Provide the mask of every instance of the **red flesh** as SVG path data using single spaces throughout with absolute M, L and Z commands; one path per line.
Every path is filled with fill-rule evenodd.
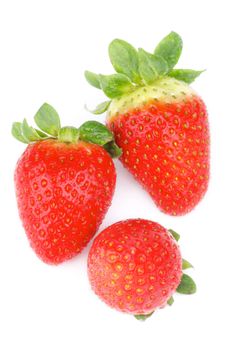
M 164 306 L 169 298 L 175 291 L 180 282 L 182 271 L 182 265 L 180 252 L 176 242 L 166 229 L 154 222 L 140 219 L 136 220 L 132 219 L 116 223 L 103 231 L 95 238 L 88 257 L 88 272 L 91 285 L 96 294 L 106 303 L 117 310 L 133 314 L 147 314 L 160 307 Z
M 158 207 L 163 211 L 172 215 L 181 215 L 191 211 L 202 198 L 207 190 L 209 175 L 209 132 L 206 108 L 203 102 L 197 95 L 181 102 L 168 104 L 155 101 L 151 101 L 142 108 L 132 110 L 127 113 L 111 117 L 107 124 L 113 132 L 117 143 L 124 153 L 120 159 L 124 165 L 143 186 L 148 191 Z
M 32 247 L 40 258 L 46 263 L 57 264 L 69 259 L 79 253 L 96 232 L 110 206 L 115 186 L 116 175 L 113 161 L 104 149 L 98 146 L 82 142 L 75 144 L 67 144 L 51 140 L 30 144 L 25 151 L 18 162 L 15 173 L 15 179 L 16 191 L 19 213 L 28 238 Z

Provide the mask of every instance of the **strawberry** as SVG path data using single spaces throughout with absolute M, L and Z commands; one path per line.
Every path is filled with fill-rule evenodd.
M 193 294 L 196 290 L 196 286 L 192 279 L 187 275 L 182 273 L 182 260 L 180 251 L 175 239 L 179 239 L 179 235 L 175 232 L 171 230 L 169 231 L 157 223 L 151 221 L 140 219 L 131 219 L 115 223 L 101 232 L 95 239 L 89 252 L 88 259 L 88 275 L 93 290 L 102 300 L 110 306 L 120 311 L 135 315 L 139 319 L 144 319 L 150 316 L 157 308 L 161 308 L 167 304 L 172 304 L 173 300 L 172 296 L 175 291 L 185 294 Z M 193 266 L 183 259 L 183 269 Z
M 41 260 L 49 264 L 58 264 L 73 257 L 81 251 L 96 232 L 104 217 L 110 205 L 114 191 L 116 178 L 115 168 L 112 160 L 105 148 L 113 155 L 119 154 L 119 149 L 115 146 L 112 134 L 107 128 L 98 122 L 90 121 L 86 122 L 78 129 L 71 127 L 61 127 L 58 113 L 49 105 L 44 103 L 35 116 L 35 121 L 41 130 L 30 127 L 25 119 L 22 123 L 14 123 L 12 129 L 13 136 L 28 145 L 17 164 L 15 172 L 15 185 L 19 214 L 31 246 Z
M 182 40 L 178 34 L 172 32 L 157 45 L 153 55 L 142 49 L 137 50 L 125 41 L 117 39 L 112 41 L 109 47 L 109 55 L 117 74 L 105 76 L 86 71 L 85 76 L 88 82 L 95 87 L 101 89 L 111 100 L 102 103 L 93 111 L 96 115 L 107 110 L 107 124 L 115 136 L 116 142 L 123 152 L 120 159 L 124 166 L 132 173 L 135 178 L 149 193 L 158 207 L 164 212 L 171 215 L 183 215 L 192 210 L 199 202 L 207 191 L 209 176 L 209 128 L 206 108 L 204 102 L 189 85 L 203 71 L 196 71 L 188 69 L 174 69 L 182 50 Z

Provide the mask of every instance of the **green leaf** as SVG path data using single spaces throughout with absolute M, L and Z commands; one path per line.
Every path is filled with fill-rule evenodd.
M 157 46 L 154 52 L 156 55 L 160 56 L 164 59 L 165 59 L 168 65 L 170 71 L 174 66 L 175 66 L 178 61 L 182 51 L 182 46 L 183 46 L 181 37 L 176 33 L 175 32 L 171 32 L 170 34 L 163 38 Z
M 43 131 L 53 136 L 57 136 L 60 129 L 61 128 L 59 115 L 58 114 L 54 108 L 50 105 L 46 103 L 44 103 L 40 108 L 34 117 L 36 123 L 39 128 Z
M 49 138 L 49 136 L 45 133 L 38 129 L 34 129 L 36 132 L 42 139 Z
M 22 123 L 20 122 L 14 122 L 12 125 L 11 134 L 12 132 L 13 137 L 14 137 L 19 141 L 23 143 L 27 144 L 30 142 L 26 139 L 25 138 L 22 133 Z
M 110 75 L 100 75 L 100 81 L 101 87 L 107 97 L 112 98 L 114 98 L 122 96 L 123 94 L 131 91 L 133 86 L 130 81 L 128 77 L 122 74 L 114 74 Z
M 134 316 L 137 320 L 144 321 L 148 318 L 151 317 L 154 312 L 154 311 L 149 314 L 143 315 L 134 315 Z
M 13 123 L 11 133 L 12 131 L 12 135 L 18 140 L 24 143 L 28 144 L 28 143 L 48 138 L 48 135 L 39 130 L 32 127 L 28 125 L 28 124 L 25 118 L 21 124 L 21 122 L 17 122 Z
M 168 299 L 167 303 L 170 307 L 174 302 L 174 300 L 173 296 L 172 296 Z
M 89 71 L 85 71 L 84 74 L 84 75 L 86 79 L 89 84 L 96 88 L 101 89 L 99 75 Z
M 93 110 L 90 110 L 86 107 L 87 110 L 92 113 L 96 115 L 98 115 L 104 113 L 108 109 L 111 102 L 111 101 L 112 100 L 103 102 L 96 106 L 97 107 Z
M 183 81 L 189 84 L 193 82 L 200 74 L 204 72 L 204 70 L 196 71 L 197 70 L 185 69 L 172 69 L 174 70 L 170 71 L 168 75 L 171 77 L 175 78 L 175 79 Z
M 80 126 L 79 130 L 80 134 L 80 139 L 84 141 L 94 143 L 99 145 L 102 146 L 108 143 L 114 139 L 113 135 L 109 129 L 104 125 L 96 121 L 88 121 L 86 122 Z
M 138 55 L 139 61 L 139 71 L 142 79 L 148 84 L 159 78 L 164 75 L 168 72 L 168 67 L 167 63 L 162 57 L 151 54 L 142 49 L 139 49 Z
M 176 241 L 179 241 L 180 237 L 180 235 L 175 231 L 171 229 L 167 230 L 169 231 Z
M 121 73 L 125 75 L 133 82 L 138 84 L 141 80 L 138 72 L 138 55 L 136 49 L 131 45 L 125 41 L 119 39 L 115 39 L 110 43 L 109 48 L 109 56 L 112 64 L 114 68 L 117 73 Z
M 189 268 L 193 268 L 193 265 L 188 261 L 184 259 L 182 259 L 182 270 L 189 269 Z
M 177 292 L 181 294 L 194 294 L 196 291 L 196 285 L 192 278 L 188 275 L 187 274 L 183 274 L 181 281 L 176 291 Z
M 22 132 L 23 137 L 29 142 L 37 141 L 42 139 L 37 132 L 33 127 L 29 126 L 26 120 L 27 119 L 24 119 L 21 126 Z
M 116 141 L 112 141 L 108 143 L 103 146 L 105 150 L 109 153 L 112 158 L 117 158 L 121 156 L 122 155 L 122 151 L 121 148 L 119 148 L 115 142 Z

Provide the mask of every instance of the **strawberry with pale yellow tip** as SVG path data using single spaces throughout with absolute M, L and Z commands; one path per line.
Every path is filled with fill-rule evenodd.
M 209 159 L 210 146 L 209 129 L 206 107 L 203 101 L 189 85 L 203 71 L 196 71 L 188 69 L 174 69 L 182 50 L 182 40 L 178 34 L 172 32 L 157 45 L 153 55 L 142 49 L 137 50 L 125 41 L 117 39 L 112 41 L 109 47 L 109 55 L 113 66 L 117 73 L 107 76 L 86 71 L 85 76 L 88 82 L 95 87 L 101 89 L 110 99 L 97 107 L 94 113 L 99 114 L 107 111 L 107 124 L 114 134 L 116 142 L 123 152 L 120 159 L 123 164 L 149 193 L 159 208 L 166 213 L 173 215 L 182 215 L 192 210 L 202 199 L 208 187 L 210 160 Z

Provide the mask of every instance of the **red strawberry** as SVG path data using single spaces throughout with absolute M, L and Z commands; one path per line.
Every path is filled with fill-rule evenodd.
M 92 288 L 99 297 L 106 303 L 117 310 L 140 316 L 137 318 L 144 318 L 158 308 L 165 306 L 168 301 L 170 305 L 174 299 L 170 299 L 172 295 L 176 290 L 181 293 L 190 294 L 195 292 L 195 285 L 191 278 L 184 274 L 181 285 L 182 269 L 182 261 L 180 251 L 178 246 L 172 235 L 166 229 L 154 222 L 141 219 L 133 219 L 119 222 L 109 227 L 100 233 L 95 239 L 89 253 L 88 260 L 88 272 L 89 278 Z M 185 261 L 184 268 L 192 267 L 189 263 Z M 172 230 L 177 239 L 177 234 Z
M 117 144 L 122 148 L 123 154 L 120 159 L 125 166 L 150 194 L 158 207 L 163 211 L 172 215 L 180 215 L 185 214 L 194 208 L 206 192 L 209 178 L 209 131 L 207 114 L 205 105 L 202 100 L 189 85 L 202 71 L 173 69 L 179 58 L 182 48 L 182 40 L 177 34 L 172 32 L 159 43 L 153 55 L 141 49 L 137 52 L 131 45 L 121 40 L 116 39 L 109 46 L 110 59 L 117 73 L 110 76 L 97 75 L 87 71 L 85 75 L 89 83 L 98 88 L 102 89 L 112 100 L 100 105 L 94 113 L 100 113 L 108 109 L 107 124 L 114 134 Z
M 103 147 L 99 146 L 106 144 L 108 149 L 114 147 L 112 135 L 103 125 L 93 121 L 84 123 L 79 129 L 68 127 L 61 128 L 58 114 L 51 106 L 44 104 L 36 114 L 35 121 L 43 132 L 29 126 L 25 120 L 21 123 L 13 123 L 12 134 L 19 140 L 29 144 L 19 160 L 15 172 L 15 179 L 16 193 L 19 212 L 26 233 L 32 247 L 38 256 L 46 263 L 57 264 L 69 259 L 81 252 L 97 230 L 110 206 L 115 186 L 116 174 L 112 159 Z M 94 142 L 98 144 L 89 143 L 85 141 Z

